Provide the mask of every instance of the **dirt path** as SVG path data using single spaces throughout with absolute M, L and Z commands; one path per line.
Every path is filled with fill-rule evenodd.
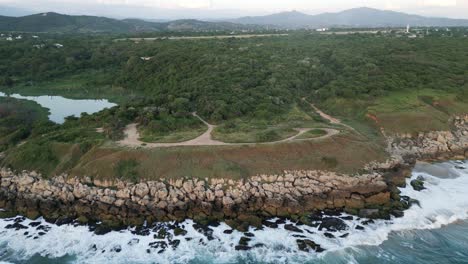
M 340 125 L 345 127 L 361 135 L 361 133 L 360 133 L 352 127 L 346 124 L 342 123 L 340 119 L 335 118 L 325 113 L 318 108 L 313 104 L 308 101 L 304 98 L 302 100 L 309 104 L 314 110 L 317 114 L 318 114 L 323 118 L 327 120 L 332 124 Z
M 182 142 L 176 143 L 149 143 L 143 142 L 139 140 L 139 133 L 137 128 L 137 124 L 134 123 L 127 126 L 124 131 L 125 138 L 117 143 L 122 146 L 137 148 L 135 147 L 154 148 L 174 147 L 183 146 L 228 146 L 245 145 L 268 144 L 274 144 L 288 142 L 298 141 L 315 140 L 327 138 L 335 135 L 339 133 L 339 131 L 334 129 L 321 129 L 327 132 L 327 134 L 323 136 L 314 138 L 306 139 L 296 139 L 308 131 L 312 130 L 312 128 L 303 128 L 295 129 L 299 132 L 293 136 L 279 141 L 262 143 L 227 143 L 219 141 L 212 139 L 211 133 L 217 126 L 210 124 L 203 119 L 195 113 L 192 114 L 201 120 L 208 128 L 206 132 L 194 139 Z

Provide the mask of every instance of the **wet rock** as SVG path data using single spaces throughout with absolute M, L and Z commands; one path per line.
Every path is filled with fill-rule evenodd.
M 410 183 L 414 190 L 419 191 L 421 191 L 427 188 L 424 187 L 424 181 L 419 179 L 415 179 L 417 180 L 412 180 Z
M 72 218 L 67 217 L 63 217 L 58 219 L 56 219 L 58 220 L 54 223 L 59 226 L 66 225 L 73 223 L 74 219 Z
M 312 250 L 319 253 L 324 251 L 324 249 L 318 244 L 308 239 L 304 239 L 306 240 L 297 240 L 296 242 L 300 251 L 308 252 L 311 250 Z
M 245 235 L 243 236 L 250 237 L 251 238 L 255 236 L 253 233 L 247 232 L 243 234 Z
M 137 238 L 135 238 L 131 239 L 128 243 L 128 245 L 132 246 L 137 244 L 141 241 Z
M 23 229 L 28 229 L 28 227 L 16 222 L 13 224 L 9 224 L 4 227 L 7 229 L 15 229 L 17 231 Z
M 368 220 L 366 220 L 361 223 L 364 225 L 374 224 L 375 223 L 374 220 L 370 219 Z
M 149 243 L 149 247 L 155 249 L 161 249 L 158 252 L 159 254 L 164 252 L 166 249 L 168 245 L 167 244 L 165 241 L 157 241 Z
M 94 233 L 97 235 L 104 235 L 112 231 L 113 230 L 109 227 L 101 225 L 99 225 L 95 227 Z
M 142 236 L 149 236 L 151 233 L 151 229 L 147 227 L 139 226 L 137 226 L 131 233 L 135 235 Z
M 159 228 L 158 232 L 154 236 L 155 239 L 162 239 L 171 238 L 171 235 L 170 235 L 165 227 L 160 227 L 162 228 Z
M 262 224 L 267 227 L 272 228 L 278 228 L 278 225 L 279 224 L 275 223 L 265 220 L 266 221 L 262 221 Z
M 181 228 L 175 228 L 174 231 L 174 235 L 177 236 L 185 236 L 187 233 L 187 231 Z
M 343 216 L 341 217 L 340 218 L 340 219 L 345 220 L 352 220 L 355 218 L 352 216 Z
M 235 250 L 238 251 L 247 251 L 252 249 L 251 247 L 242 245 L 237 245 L 236 247 L 235 245 Z
M 232 229 L 227 229 L 229 230 L 224 230 L 223 233 L 226 234 L 232 234 L 234 230 Z
M 179 247 L 180 242 L 181 241 L 177 239 L 175 240 L 169 241 L 169 244 L 174 250 L 177 249 L 178 245 Z
M 363 218 L 370 218 L 374 219 L 379 218 L 380 214 L 379 213 L 379 209 L 363 209 L 359 210 L 359 216 Z
M 284 229 L 292 232 L 303 233 L 303 230 L 302 230 L 295 226 L 291 224 L 286 224 L 285 226 L 284 224 Z
M 345 222 L 341 219 L 333 217 L 326 217 L 322 219 L 322 223 L 319 225 L 319 229 L 321 232 L 324 228 L 325 229 L 332 232 L 347 230 L 349 228 L 348 227 Z
M 115 246 L 111 249 L 111 252 L 115 252 L 118 253 L 122 251 L 122 247 L 119 245 Z
M 392 210 L 391 214 L 396 217 L 399 218 L 403 217 L 404 216 L 404 212 L 400 210 Z
M 327 232 L 323 234 L 325 235 L 324 236 L 328 238 L 334 238 L 336 237 L 332 234 Z
M 29 223 L 29 226 L 34 227 L 36 227 L 40 225 L 42 223 L 40 222 L 33 222 Z
M 287 223 L 286 222 L 286 220 L 282 218 L 278 219 L 274 222 L 278 225 Z
M 51 230 L 51 227 L 49 226 L 44 225 L 40 225 L 36 227 L 36 230 L 41 231 L 47 232 Z
M 358 225 L 354 228 L 357 230 L 363 230 L 366 228 L 362 227 L 364 226 Z
M 349 236 L 349 233 L 346 233 L 342 235 L 341 234 L 340 238 L 345 238 Z
M 209 240 L 214 240 L 213 233 L 213 229 L 209 228 L 208 226 L 196 223 L 194 225 L 193 223 L 193 228 L 198 232 L 202 234 Z
M 245 237 L 241 237 L 238 243 L 239 245 L 248 246 L 248 244 L 251 240 L 251 238 Z
M 305 238 L 307 237 L 303 235 L 293 234 L 292 236 L 296 238 Z

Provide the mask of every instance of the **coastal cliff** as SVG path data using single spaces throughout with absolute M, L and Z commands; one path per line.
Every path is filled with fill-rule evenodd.
M 148 222 L 190 219 L 201 220 L 205 219 L 230 220 L 233 226 L 242 224 L 259 225 L 262 217 L 298 217 L 314 210 L 335 209 L 344 210 L 365 217 L 387 217 L 391 214 L 401 216 L 405 207 L 401 202 L 396 187 L 405 183 L 405 179 L 409 174 L 409 167 L 413 165 L 415 160 L 442 157 L 466 158 L 468 147 L 468 115 L 454 118 L 452 131 L 427 132 L 416 135 L 398 135 L 389 139 L 388 150 L 392 157 L 388 162 L 369 164 L 360 175 L 349 175 L 328 171 L 287 171 L 277 175 L 259 175 L 240 180 L 222 179 L 162 179 L 158 181 L 144 181 L 137 183 L 118 181 L 109 182 L 96 180 L 86 177 L 70 177 L 65 174 L 48 179 L 35 172 L 14 172 L 5 168 L 1 169 L 0 208 L 8 209 L 32 218 L 42 215 L 52 221 L 63 219 L 78 219 L 82 222 L 102 221 L 114 225 L 138 225 Z
M 148 221 L 182 220 L 186 218 L 199 218 L 214 217 L 218 219 L 239 217 L 248 214 L 267 216 L 282 216 L 299 215 L 315 209 L 337 208 L 360 209 L 373 205 L 384 205 L 389 203 L 390 193 L 382 176 L 378 174 L 365 174 L 353 177 L 332 172 L 310 171 L 297 171 L 285 172 L 280 175 L 262 175 L 239 181 L 220 179 L 213 179 L 209 181 L 186 179 L 144 182 L 136 184 L 120 181 L 111 186 L 103 187 L 109 183 L 67 177 L 63 175 L 47 180 L 34 172 L 23 172 L 19 174 L 3 169 L 1 173 L 0 207 L 13 208 L 19 212 L 31 217 L 42 215 L 58 218 L 64 215 L 71 217 L 98 220 L 109 220 L 129 224 L 136 224 Z

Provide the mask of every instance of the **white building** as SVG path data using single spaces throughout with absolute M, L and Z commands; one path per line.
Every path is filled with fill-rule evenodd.
M 53 45 L 57 48 L 61 48 L 65 47 L 61 44 L 57 43 Z
M 13 41 L 13 38 L 11 37 L 7 37 L 6 40 L 9 41 Z
M 329 30 L 328 28 L 320 28 L 315 30 L 318 32 L 325 32 Z

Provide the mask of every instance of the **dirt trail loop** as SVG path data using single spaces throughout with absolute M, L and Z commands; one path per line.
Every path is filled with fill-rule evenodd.
M 137 148 L 135 147 L 154 148 L 174 147 L 183 146 L 228 146 L 245 145 L 268 144 L 273 144 L 296 141 L 316 140 L 321 139 L 327 138 L 335 135 L 339 133 L 339 131 L 334 129 L 320 128 L 328 133 L 323 136 L 314 138 L 306 139 L 296 139 L 313 128 L 303 128 L 295 129 L 299 132 L 293 136 L 279 141 L 262 143 L 227 143 L 215 140 L 213 140 L 211 134 L 216 126 L 208 123 L 195 113 L 192 114 L 202 121 L 208 128 L 206 132 L 194 139 L 182 142 L 176 143 L 149 143 L 143 142 L 139 140 L 139 133 L 137 128 L 137 124 L 134 123 L 127 125 L 124 132 L 125 138 L 117 143 L 122 146 Z

